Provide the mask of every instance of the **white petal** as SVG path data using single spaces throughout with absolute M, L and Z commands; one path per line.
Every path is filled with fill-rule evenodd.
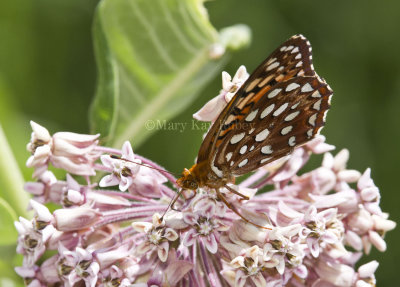
M 200 237 L 201 240 L 204 244 L 210 253 L 214 254 L 216 253 L 218 249 L 218 245 L 215 238 L 214 234 L 209 234 L 208 236 L 204 236 Z
M 40 139 L 42 141 L 46 143 L 50 141 L 51 139 L 51 137 L 47 129 L 42 126 L 38 124 L 33 121 L 30 121 L 30 126 L 31 124 L 32 129 L 35 134 L 36 139 Z
M 38 219 L 41 221 L 47 222 L 51 222 L 53 218 L 53 216 L 50 212 L 47 207 L 31 199 L 29 202 L 32 207 L 35 211 L 38 216 Z
M 163 262 L 166 262 L 167 258 L 168 258 L 169 244 L 168 242 L 162 242 L 158 247 L 157 251 L 159 259 Z
M 136 231 L 143 233 L 147 233 L 153 226 L 151 223 L 147 222 L 134 222 L 133 221 L 132 226 Z
M 362 278 L 369 278 L 373 276 L 375 272 L 379 265 L 380 264 L 376 261 L 374 260 L 361 266 L 358 269 L 359 276 Z
M 192 245 L 196 242 L 196 238 L 197 234 L 195 230 L 194 229 L 190 229 L 185 235 L 183 242 L 183 246 L 184 245 L 188 247 Z
M 266 287 L 267 284 L 265 279 L 262 275 L 261 273 L 256 274 L 258 275 L 252 276 L 250 277 L 254 283 L 257 287 Z
M 224 98 L 219 95 L 218 95 L 205 104 L 202 108 L 193 115 L 193 118 L 200 121 L 206 122 L 211 121 L 212 123 L 216 119 L 227 104 L 227 103 Z
M 387 246 L 385 241 L 384 240 L 378 233 L 374 231 L 370 231 L 369 234 L 369 238 L 371 242 L 378 250 L 382 252 L 386 251 Z
M 349 152 L 347 149 L 343 149 L 335 156 L 334 160 L 333 169 L 337 171 L 344 170 L 346 167 L 347 162 L 349 158 Z

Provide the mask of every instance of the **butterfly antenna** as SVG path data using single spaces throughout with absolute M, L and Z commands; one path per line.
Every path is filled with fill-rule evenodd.
M 240 213 L 237 210 L 230 202 L 228 202 L 226 198 L 222 195 L 218 189 L 216 189 L 217 194 L 218 198 L 222 200 L 226 205 L 229 209 L 230 209 L 236 214 L 243 220 L 247 223 L 251 224 L 259 228 L 265 229 L 268 230 L 272 230 L 271 228 L 265 227 L 255 223 L 251 221 L 246 218 Z
M 122 160 L 128 162 L 142 166 L 144 166 L 161 172 L 165 172 L 173 175 L 176 176 L 180 177 L 182 175 L 175 173 L 171 172 L 166 170 L 154 167 L 147 164 L 139 163 L 133 161 L 128 159 L 123 158 L 120 156 L 114 155 L 110 155 L 111 158 L 116 159 Z

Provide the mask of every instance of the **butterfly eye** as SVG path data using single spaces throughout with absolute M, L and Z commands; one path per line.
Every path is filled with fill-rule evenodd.
M 196 182 L 192 181 L 191 180 L 190 185 L 191 189 L 197 189 L 198 188 L 198 184 Z

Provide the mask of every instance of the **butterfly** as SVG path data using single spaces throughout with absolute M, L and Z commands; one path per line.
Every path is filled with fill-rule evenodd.
M 297 147 L 303 145 L 318 135 L 325 123 L 325 119 L 333 92 L 324 80 L 317 75 L 312 64 L 311 46 L 308 40 L 302 35 L 295 35 L 282 44 L 266 59 L 255 70 L 238 90 L 211 127 L 201 145 L 196 162 L 190 169 L 184 169 L 182 177 L 177 180 L 177 184 L 184 190 L 189 189 L 195 191 L 199 188 L 215 189 L 218 198 L 223 202 L 243 219 L 248 222 L 225 198 L 220 189 L 225 188 L 245 199 L 249 198 L 227 185 L 234 183 L 236 177 L 246 174 L 289 154 Z

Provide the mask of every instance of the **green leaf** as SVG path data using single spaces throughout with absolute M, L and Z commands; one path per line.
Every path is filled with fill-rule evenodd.
M 3 198 L 6 199 L 6 203 L 10 205 L 16 212 L 18 214 L 22 216 L 27 216 L 26 206 L 27 206 L 29 199 L 29 195 L 25 192 L 23 188 L 24 184 L 24 180 L 15 158 L 9 145 L 0 123 L 0 184 L 1 188 L 0 193 Z
M 205 85 L 215 77 L 227 60 L 227 55 L 212 55 L 212 47 L 217 47 L 223 52 L 226 48 L 236 49 L 248 44 L 250 37 L 249 28 L 242 26 L 232 28 L 220 36 L 210 23 L 201 0 L 102 0 L 97 8 L 94 24 L 95 49 L 98 68 L 98 81 L 96 95 L 91 106 L 91 124 L 93 132 L 99 132 L 107 144 L 118 147 L 126 140 L 133 140 L 137 146 L 153 131 L 145 128 L 148 120 L 167 120 L 190 104 Z
M 0 198 L 0 234 L 2 234 L 2 236 L 0 236 L 0 245 L 7 245 L 14 244 L 16 241 L 17 235 L 18 235 L 16 230 L 14 226 L 14 221 L 18 220 L 17 219 L 17 216 L 15 212 L 9 204 L 2 198 Z

